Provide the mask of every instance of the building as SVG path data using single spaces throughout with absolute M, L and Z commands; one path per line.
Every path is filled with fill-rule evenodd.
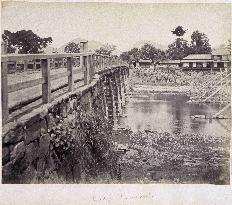
M 213 67 L 213 62 L 212 55 L 210 54 L 191 54 L 181 60 L 181 64 L 183 68 L 197 69 L 208 68 L 210 68 L 209 69 Z
M 231 65 L 230 59 L 230 55 L 229 51 L 223 48 L 219 49 L 216 49 L 212 51 L 212 54 L 193 54 L 189 55 L 181 60 L 181 66 L 186 69 L 216 69 L 216 70 L 220 69 L 229 68 Z
M 142 68 L 150 68 L 152 64 L 152 60 L 148 59 L 144 60 L 145 59 L 140 59 L 139 62 L 139 66 Z
M 213 50 L 212 53 L 213 65 L 214 63 L 213 67 L 218 68 L 218 67 L 221 68 L 227 68 L 225 67 L 229 68 L 231 65 L 230 58 L 230 56 L 231 58 L 230 53 L 228 49 L 220 48 L 222 49 Z
M 181 60 L 164 60 L 166 61 L 162 61 L 156 64 L 160 67 L 167 68 L 173 67 L 171 68 L 179 68 L 181 66 L 180 61 Z

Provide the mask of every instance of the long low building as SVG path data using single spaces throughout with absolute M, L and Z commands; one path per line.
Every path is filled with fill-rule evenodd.
M 159 65 L 165 66 L 168 67 L 180 67 L 184 69 L 192 69 L 196 70 L 207 69 L 219 69 L 230 68 L 231 64 L 230 59 L 230 52 L 225 49 L 218 49 L 212 51 L 212 54 L 191 54 L 181 60 L 169 60 L 160 62 Z
M 200 69 L 205 68 L 203 69 L 209 68 L 218 69 L 229 68 L 231 65 L 230 58 L 230 54 L 228 50 L 222 48 L 222 49 L 213 50 L 212 53 L 213 54 L 193 54 L 189 55 L 181 60 L 182 67 L 185 68 L 196 69 Z
M 175 68 L 179 68 L 181 65 L 180 64 L 180 60 L 166 60 L 164 61 L 163 61 L 156 63 L 159 67 L 167 68 L 171 67 Z

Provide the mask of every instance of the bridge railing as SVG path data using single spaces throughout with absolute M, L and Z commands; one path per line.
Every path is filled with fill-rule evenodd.
M 108 67 L 109 68 L 115 65 L 120 65 L 121 63 L 119 59 L 104 55 L 98 54 L 91 52 L 85 52 L 81 53 L 75 53 L 37 54 L 19 54 L 1 55 L 1 84 L 2 88 L 1 92 L 2 96 L 2 118 L 3 126 L 9 119 L 9 105 L 8 98 L 9 93 L 16 92 L 29 88 L 41 85 L 42 87 L 42 95 L 35 97 L 32 101 L 26 100 L 22 105 L 29 104 L 35 100 L 42 98 L 42 104 L 48 103 L 52 101 L 51 95 L 54 90 L 51 89 L 51 82 L 61 78 L 68 77 L 68 83 L 60 86 L 57 90 L 68 86 L 68 92 L 73 91 L 74 83 L 80 81 L 80 80 L 84 81 L 84 85 L 88 85 L 92 80 L 95 74 L 95 73 Z M 33 61 L 40 60 L 42 77 L 35 79 L 17 83 L 8 85 L 8 64 L 13 62 L 26 61 Z M 66 58 L 66 66 L 67 70 L 64 72 L 51 75 L 51 68 L 49 65 L 49 60 L 58 58 Z M 84 78 L 74 81 L 74 74 L 78 74 L 78 70 L 73 68 L 73 58 L 80 58 L 80 67 L 82 70 L 82 75 L 84 75 Z M 20 109 L 22 107 L 16 107 L 18 108 L 11 107 L 11 111 L 12 110 Z

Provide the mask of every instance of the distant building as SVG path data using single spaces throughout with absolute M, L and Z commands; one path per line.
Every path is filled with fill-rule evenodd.
M 180 60 L 164 60 L 166 61 L 162 61 L 156 64 L 164 68 L 175 67 L 173 68 L 178 68 L 182 65 L 180 65 Z
M 210 54 L 192 54 L 190 55 L 189 55 L 181 60 L 182 67 L 185 68 L 195 69 L 202 68 L 211 68 L 213 65 L 212 55 Z
M 225 67 L 229 68 L 231 66 L 230 57 L 230 51 L 229 53 L 228 49 L 220 48 L 222 49 L 213 50 L 212 53 L 212 57 L 215 69 L 216 68 L 225 68 Z
M 139 62 L 139 66 L 142 68 L 150 68 L 152 64 L 152 60 L 148 59 L 144 60 L 145 59 L 140 59 Z
M 181 65 L 183 68 L 190 69 L 212 69 L 229 68 L 231 65 L 230 58 L 230 54 L 227 49 L 222 48 L 220 49 L 214 50 L 213 49 L 212 54 L 193 54 L 189 55 L 181 60 Z

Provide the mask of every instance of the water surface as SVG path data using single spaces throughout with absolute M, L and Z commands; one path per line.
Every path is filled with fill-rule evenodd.
M 181 95 L 167 95 L 140 96 L 131 97 L 129 101 L 124 110 L 124 113 L 126 117 L 120 118 L 118 124 L 121 126 L 125 126 L 129 127 L 133 131 L 144 130 L 148 129 L 153 130 L 175 134 L 199 133 L 202 134 L 215 135 L 219 137 L 224 136 L 229 132 L 230 126 L 230 121 L 227 119 L 202 119 L 190 117 L 196 115 L 204 115 L 209 118 L 223 108 L 223 105 L 217 104 L 190 104 L 185 102 L 188 101 L 188 97 Z

